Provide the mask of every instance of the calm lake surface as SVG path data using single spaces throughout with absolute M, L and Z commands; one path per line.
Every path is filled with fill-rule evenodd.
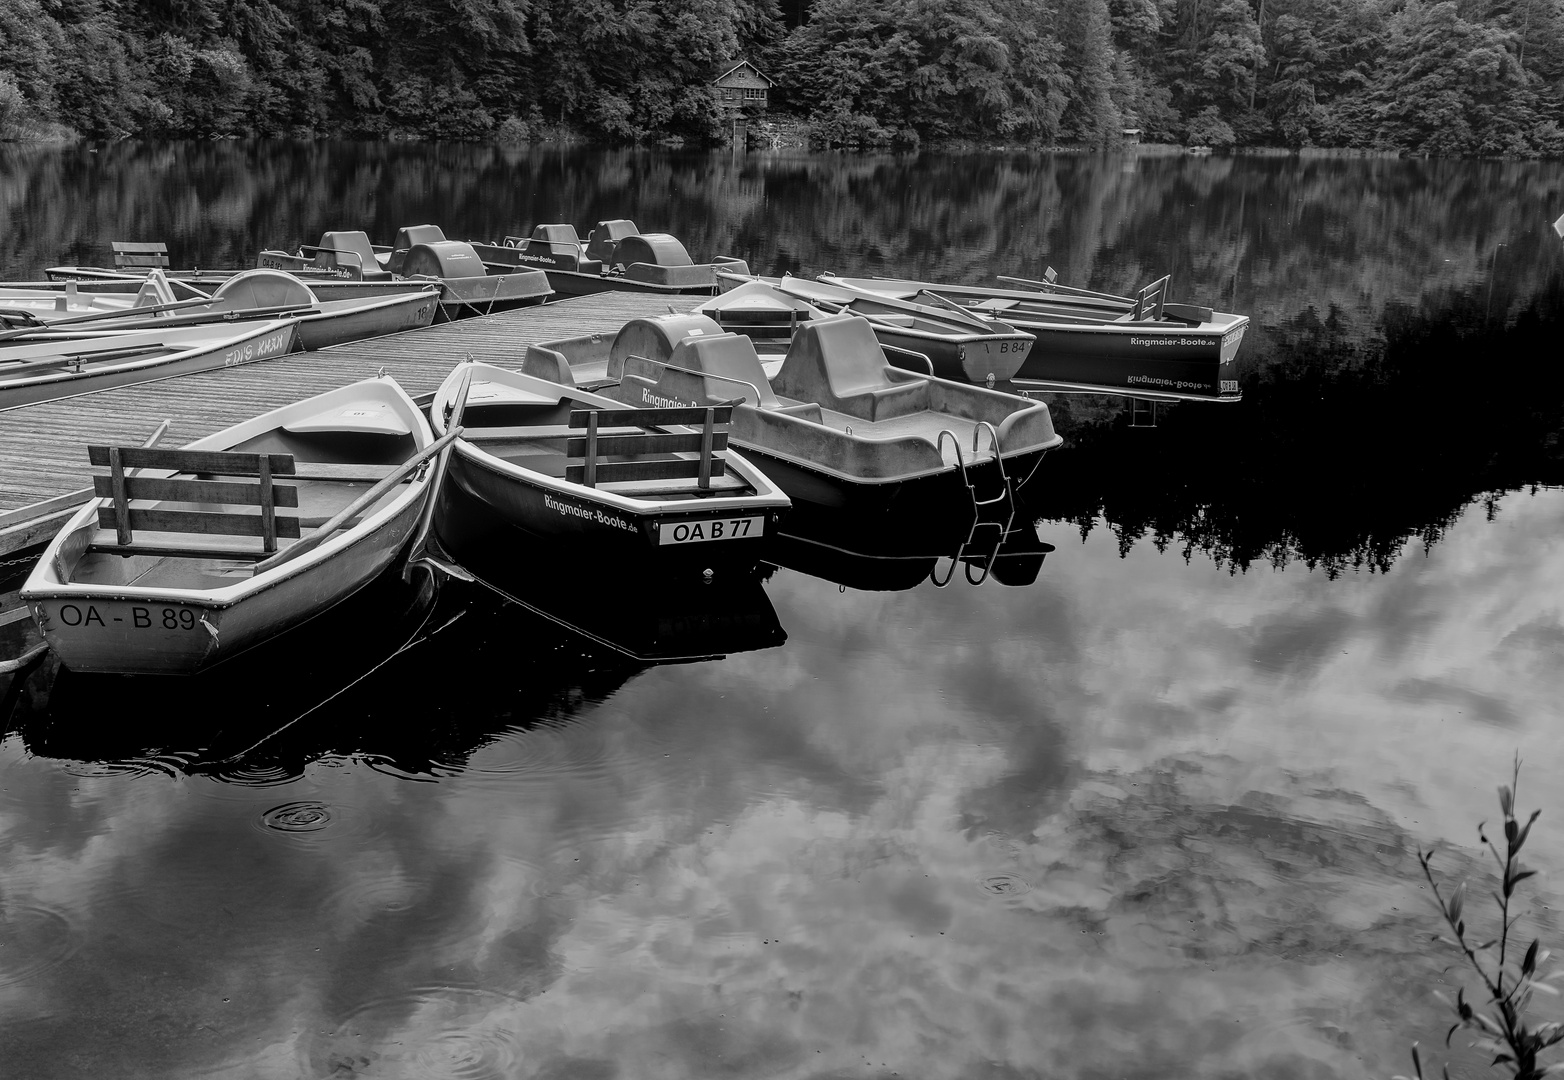
M 175 265 L 250 266 L 261 247 L 312 243 L 328 228 L 365 228 L 378 243 L 423 220 L 472 239 L 621 217 L 680 237 L 697 260 L 730 253 L 760 272 L 897 274 L 971 283 L 1057 268 L 1064 282 L 1123 293 L 1169 272 L 1172 298 L 1253 316 L 1239 359 L 1241 404 L 1174 406 L 1145 428 L 1111 398 L 1050 398 L 1066 447 L 1050 456 L 1012 559 L 986 581 L 966 562 L 873 558 L 884 537 L 822 537 L 857 554 L 781 551 L 761 582 L 694 596 L 647 598 L 653 567 L 513 566 L 510 604 L 478 585 L 392 590 L 256 670 L 188 685 L 74 678 L 46 663 L 0 683 L 0 1071 L 14 1078 L 582 1078 L 1383 1078 L 1407 1070 L 1410 1042 L 1438 1063 L 1448 1019 L 1432 990 L 1471 984 L 1442 945 L 1415 851 L 1434 844 L 1447 874 L 1474 879 L 1468 920 L 1488 922 L 1490 873 L 1476 840 L 1519 753 L 1522 810 L 1539 807 L 1521 934 L 1564 948 L 1557 872 L 1564 868 L 1564 444 L 1564 251 L 1547 223 L 1564 211 L 1564 168 L 1545 165 L 1315 157 L 726 155 L 413 145 L 128 144 L 89 148 L 0 148 L 0 275 L 29 280 L 53 263 L 108 263 L 110 239 L 166 241 Z M 1451 1073 L 1489 1075 L 1457 1035 Z

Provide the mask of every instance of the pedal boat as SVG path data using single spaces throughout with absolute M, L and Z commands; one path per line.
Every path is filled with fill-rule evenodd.
M 459 400 L 462 435 L 456 440 L 435 516 L 435 530 L 445 549 L 460 561 L 464 552 L 506 542 L 512 531 L 567 543 L 591 566 L 634 568 L 637 574 L 667 575 L 748 573 L 756 566 L 763 539 L 773 534 L 779 516 L 789 508 L 789 498 L 761 471 L 727 448 L 729 407 L 631 408 L 605 397 L 524 374 L 479 363 L 459 365 L 438 389 L 430 411 L 435 432 L 443 435 Z
M 727 332 L 706 316 L 691 314 L 632 320 L 609 342 L 592 336 L 533 345 L 524 357 L 523 370 L 566 386 L 586 381 L 597 394 L 634 404 L 685 407 L 733 402 L 732 440 L 795 500 L 795 515 L 849 511 L 866 516 L 858 525 L 912 531 L 923 538 L 930 506 L 955 509 L 942 515 L 964 536 L 979 518 L 1008 518 L 1047 451 L 1061 444 L 1046 404 L 978 386 L 909 372 L 892 365 L 867 319 L 840 314 L 799 324 L 783 360 L 764 364 L 749 337 Z
M 1119 393 L 1154 399 L 1237 401 L 1241 395 L 1232 365 L 1250 321 L 1248 316 L 1214 311 L 1207 307 L 1166 302 L 1165 295 L 1169 279 L 1165 276 L 1129 297 L 1070 288 L 1049 280 L 1033 282 L 1034 288 L 993 288 L 985 286 L 957 286 L 902 279 L 855 278 L 826 275 L 821 280 L 837 287 L 871 292 L 906 302 L 921 300 L 952 305 L 981 318 L 993 317 L 1034 335 L 1038 341 L 1012 379 L 1016 389 Z M 1020 284 L 1024 279 L 1002 278 Z
M 93 479 L 97 497 L 74 515 L 44 551 L 20 592 L 48 643 L 68 669 L 92 672 L 191 674 L 295 628 L 358 591 L 394 563 L 421 520 L 430 490 L 426 461 L 440 448 L 418 408 L 393 380 L 383 377 L 353 384 L 261 415 L 179 449 L 91 446 L 89 459 L 110 471 Z
M 287 271 L 314 270 L 364 282 L 402 280 L 436 282 L 441 288 L 436 323 L 540 304 L 554 294 L 547 277 L 541 270 L 487 261 L 467 242 L 447 240 L 439 226 L 426 224 L 401 228 L 392 247 L 375 247 L 363 231 L 332 231 L 323 234 L 319 245 L 301 246 L 296 255 L 275 249 L 261 252 L 256 266 Z
M 632 220 L 600 221 L 583 244 L 574 226 L 569 223 L 536 225 L 530 237 L 506 236 L 498 244 L 471 243 L 487 263 L 544 270 L 555 293 L 562 297 L 586 295 L 604 291 L 626 291 L 659 294 L 709 294 L 718 291 L 718 273 L 749 274 L 745 261 L 720 257 L 707 264 L 696 264 L 678 238 L 666 233 L 641 233 Z
M 234 367 L 294 352 L 297 346 L 297 323 L 283 319 L 253 319 L 226 323 L 146 329 L 96 330 L 83 326 L 63 325 L 0 331 L 0 410 L 195 372 Z
M 162 270 L 153 269 L 134 296 L 40 290 L 0 290 L 0 325 L 11 327 L 88 327 L 97 330 L 143 329 L 203 325 L 259 318 L 284 318 L 297 322 L 299 349 L 309 351 L 429 325 L 437 309 L 439 287 L 431 281 L 409 291 L 322 301 L 308 283 L 284 271 L 260 269 L 245 271 L 222 282 L 207 300 L 194 296 L 182 300 Z

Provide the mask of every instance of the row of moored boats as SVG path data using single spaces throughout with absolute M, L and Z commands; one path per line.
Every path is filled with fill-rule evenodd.
M 1046 404 L 1021 394 L 1029 360 L 1047 347 L 1037 334 L 1019 329 L 1021 316 L 1044 311 L 1057 291 L 1023 290 L 1010 306 L 921 283 L 854 279 L 761 279 L 733 261 L 706 265 L 708 298 L 693 311 L 631 320 L 612 338 L 591 335 L 530 345 L 514 368 L 469 362 L 456 366 L 426 406 L 384 375 L 277 409 L 177 450 L 153 446 L 89 446 L 96 494 L 48 545 L 22 591 L 44 638 L 70 668 L 94 671 L 193 673 L 311 618 L 401 562 L 428 561 L 460 574 L 464 554 L 491 553 L 522 534 L 563 545 L 578 572 L 655 574 L 659 580 L 699 582 L 749 573 L 780 530 L 807 523 L 816 537 L 867 523 L 883 535 L 938 536 L 966 549 L 981 529 L 1003 540 L 1044 455 L 1060 443 Z M 404 276 L 425 240 L 398 253 L 368 249 L 350 264 L 359 277 L 311 277 L 273 266 L 213 279 L 164 271 L 87 279 L 83 268 L 69 268 L 75 287 L 54 283 L 66 306 L 41 312 L 15 340 L 42 353 L 59 323 L 74 349 L 132 350 L 148 335 L 236 328 L 259 307 L 257 341 L 301 332 L 301 311 L 322 312 L 323 283 L 413 282 L 423 303 L 439 309 L 446 278 Z M 218 319 L 149 330 L 130 322 L 138 305 L 146 318 L 171 321 L 216 311 Z M 565 272 L 624 278 L 627 266 L 600 258 Z M 349 250 L 339 233 L 295 258 L 316 261 Z M 214 308 L 186 304 L 178 286 L 201 291 Z M 1131 323 L 1151 324 L 1144 296 L 1133 302 Z M 658 287 L 697 289 L 674 273 Z M 519 260 L 532 244 L 507 241 Z

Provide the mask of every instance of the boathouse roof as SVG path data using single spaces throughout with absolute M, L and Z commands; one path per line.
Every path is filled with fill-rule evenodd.
M 768 87 L 774 85 L 774 80 L 767 76 L 747 60 L 740 59 L 725 61 L 717 66 L 713 81 L 715 83 L 720 83 L 746 68 L 748 73 L 763 80 Z

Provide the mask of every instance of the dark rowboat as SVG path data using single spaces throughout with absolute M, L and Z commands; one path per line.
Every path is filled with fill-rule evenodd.
M 1168 400 L 1237 400 L 1241 395 L 1232 365 L 1249 323 L 1249 317 L 1164 301 L 1167 277 L 1128 297 L 1074 290 L 1045 281 L 1036 283 L 1049 289 L 946 285 L 902 279 L 825 277 L 830 284 L 909 301 L 921 298 L 955 307 L 978 317 L 991 317 L 1036 336 L 1036 343 L 1012 383 L 1023 390 L 1107 391 Z
M 727 408 L 630 409 L 608 398 L 490 365 L 471 363 L 456 368 L 438 390 L 431 409 L 435 432 L 442 433 L 450 422 L 447 411 L 459 413 L 463 436 L 456 441 L 444 483 L 452 497 L 441 496 L 434 529 L 453 557 L 486 544 L 505 544 L 511 530 L 569 544 L 585 565 L 666 578 L 750 572 L 755 566 L 763 544 L 790 503 L 786 495 L 753 465 L 727 449 Z

